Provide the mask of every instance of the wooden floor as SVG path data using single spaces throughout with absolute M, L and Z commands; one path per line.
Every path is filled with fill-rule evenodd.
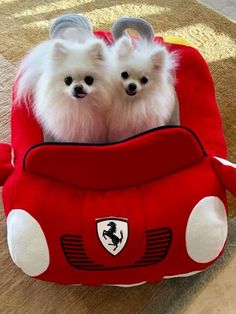
M 213 9 L 213 10 L 217 11 L 222 14 L 226 16 L 230 19 L 236 22 L 236 0 L 199 0 L 199 2 L 203 4 L 208 6 L 208 7 Z

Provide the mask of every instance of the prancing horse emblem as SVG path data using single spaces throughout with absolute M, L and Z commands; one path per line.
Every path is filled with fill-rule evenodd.
M 108 245 L 112 245 L 115 246 L 113 250 L 114 252 L 117 248 L 119 243 L 121 243 L 123 239 L 123 232 L 124 231 L 120 230 L 120 235 L 122 236 L 120 238 L 113 233 L 115 233 L 117 228 L 116 227 L 116 222 L 115 224 L 112 220 L 111 222 L 106 225 L 111 227 L 106 231 L 105 229 L 103 232 L 103 236 L 105 239 L 105 240 L 107 239 L 106 236 L 110 238 L 112 241 L 112 243 L 108 243 Z
M 121 219 L 111 217 L 114 219 L 108 219 L 102 220 L 98 219 L 97 224 L 97 230 L 99 238 L 102 244 L 107 251 L 113 255 L 117 255 L 124 247 L 127 241 L 128 237 L 128 226 L 127 219 Z

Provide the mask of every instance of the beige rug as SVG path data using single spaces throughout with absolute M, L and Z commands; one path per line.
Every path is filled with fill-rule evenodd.
M 17 64 L 28 49 L 48 36 L 48 28 L 54 17 L 67 12 L 77 12 L 86 15 L 92 22 L 95 29 L 109 30 L 113 21 L 121 15 L 129 15 L 143 17 L 152 23 L 156 32 L 165 36 L 182 36 L 197 47 L 208 62 L 215 81 L 217 99 L 222 113 L 223 124 L 228 146 L 229 159 L 236 162 L 236 151 L 235 147 L 236 129 L 236 25 L 225 18 L 210 10 L 193 0 L 184 1 L 178 0 L 146 0 L 142 1 L 120 0 L 67 0 L 61 1 L 21 0 L 0 0 L 0 141 L 9 141 L 9 119 L 11 88 L 15 73 Z M 32 280 L 26 276 L 12 264 L 7 251 L 5 234 L 6 230 L 1 208 L 0 243 L 0 313 L 129 313 L 177 313 L 190 302 L 201 289 L 230 259 L 231 254 L 235 251 L 235 219 L 230 222 L 230 230 L 229 243 L 224 257 L 208 271 L 202 274 L 191 278 L 166 281 L 162 283 L 127 289 L 108 287 L 93 288 L 81 287 L 65 287 Z M 229 201 L 230 216 L 236 215 L 236 201 L 230 196 Z

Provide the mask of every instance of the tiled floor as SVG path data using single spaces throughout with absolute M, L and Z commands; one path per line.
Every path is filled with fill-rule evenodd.
M 201 3 L 213 9 L 226 16 L 233 21 L 236 22 L 236 0 L 197 0 Z

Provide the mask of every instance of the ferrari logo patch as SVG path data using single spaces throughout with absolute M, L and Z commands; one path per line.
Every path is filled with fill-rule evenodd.
M 97 231 L 99 239 L 105 249 L 114 256 L 120 253 L 126 245 L 128 237 L 128 220 L 124 218 L 120 218 L 110 217 L 111 218 L 107 217 L 108 218 L 103 218 L 97 219 Z

